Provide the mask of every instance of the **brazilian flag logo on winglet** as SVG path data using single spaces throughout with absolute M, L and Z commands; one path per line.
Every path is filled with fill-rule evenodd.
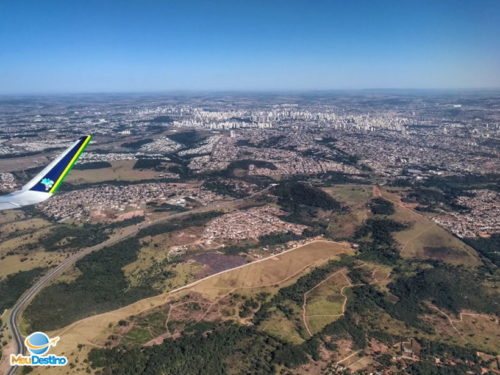
M 54 181 L 48 178 L 43 178 L 40 183 L 45 186 L 45 190 L 47 191 L 51 189 L 54 184 Z

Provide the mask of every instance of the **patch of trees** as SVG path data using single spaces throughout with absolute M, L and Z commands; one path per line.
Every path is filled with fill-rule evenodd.
M 114 229 L 121 228 L 137 224 L 142 222 L 145 220 L 144 216 L 134 216 L 134 217 L 116 222 L 114 222 L 106 226 L 106 229 Z
M 98 161 L 94 162 L 90 162 L 83 164 L 76 164 L 74 168 L 78 170 L 90 170 L 94 169 L 111 168 L 112 166 L 109 162 L 105 161 Z
M 480 238 L 482 237 L 474 238 L 464 238 L 463 241 L 474 248 L 476 250 L 483 256 L 487 258 L 492 262 L 498 267 L 500 267 L 500 254 L 499 250 L 500 248 L 500 234 L 494 234 L 487 238 Z
M 400 302 L 396 305 L 403 306 L 418 306 L 423 300 L 428 300 L 440 308 L 453 313 L 457 314 L 464 309 L 469 309 L 481 313 L 500 314 L 500 295 L 495 291 L 495 295 L 491 295 L 486 292 L 478 275 L 464 269 L 440 264 L 439 266 L 428 269 L 421 270 L 415 275 L 409 278 L 401 277 L 389 285 L 391 292 L 400 298 Z
M 264 148 L 276 148 L 280 142 L 286 138 L 286 137 L 282 135 L 278 135 L 276 136 L 272 136 L 258 143 L 259 144 L 255 147 Z
M 285 243 L 291 241 L 295 241 L 299 240 L 303 238 L 303 236 L 295 234 L 294 232 L 286 232 L 282 233 L 276 233 L 264 235 L 259 238 L 259 246 L 271 246 Z
M 168 138 L 178 143 L 180 143 L 190 148 L 196 144 L 206 139 L 206 136 L 202 135 L 200 132 L 193 130 L 192 131 L 188 131 L 176 133 L 171 134 L 167 135 Z
M 500 187 L 500 174 L 487 174 L 483 175 L 473 174 L 466 174 L 468 175 L 440 177 L 436 176 L 430 177 L 421 183 L 413 184 L 413 188 L 406 198 L 406 200 L 417 202 L 423 206 L 428 210 L 432 211 L 439 207 L 447 208 L 458 211 L 468 209 L 456 203 L 456 197 L 464 195 L 469 197 L 472 193 L 468 190 L 479 189 L 487 189 L 499 191 Z
M 401 231 L 408 227 L 405 225 L 390 219 L 373 218 L 368 220 L 354 233 L 354 239 L 359 242 L 359 250 L 363 259 L 382 263 L 391 264 L 395 263 L 398 258 L 399 260 L 399 251 L 396 243 L 392 236 L 391 232 Z
M 477 350 L 470 348 L 447 344 L 441 342 L 431 341 L 423 339 L 418 339 L 421 346 L 421 356 L 426 357 L 432 358 L 436 356 L 436 355 L 450 358 L 456 358 L 460 359 L 464 361 L 471 361 L 478 362 L 479 358 L 477 355 Z
M 104 233 L 103 226 L 85 224 L 81 226 L 61 225 L 56 227 L 48 234 L 40 239 L 39 243 L 44 247 L 46 251 L 54 251 L 63 250 L 71 248 L 81 248 L 90 247 L 100 243 L 108 239 L 108 235 Z
M 158 116 L 154 118 L 149 122 L 153 123 L 171 123 L 175 120 L 171 117 L 166 115 L 161 115 L 163 116 Z
M 69 282 L 61 282 L 50 285 L 41 291 L 27 308 L 24 316 L 33 330 L 50 330 L 62 327 L 76 320 L 92 315 L 116 309 L 157 293 L 150 285 L 138 286 L 130 286 L 122 268 L 136 260 L 140 245 L 137 239 L 130 239 L 85 256 L 74 265 L 81 273 L 76 280 Z
M 181 164 L 180 165 L 176 165 L 168 167 L 167 169 L 169 172 L 178 174 L 181 179 L 187 179 L 191 177 L 192 176 L 192 172 L 187 165 Z
M 227 255 L 237 255 L 241 253 L 246 253 L 251 249 L 258 246 L 257 244 L 255 245 L 251 244 L 248 244 L 244 245 L 232 245 L 226 246 L 222 248 L 217 249 L 217 251 L 220 251 Z
M 339 203 L 332 197 L 321 189 L 299 182 L 289 182 L 280 184 L 274 188 L 273 192 L 278 198 L 278 203 L 288 211 L 293 213 L 301 206 L 307 206 L 327 210 L 339 210 L 341 207 Z
M 308 362 L 309 358 L 305 350 L 300 345 L 286 344 L 276 352 L 275 357 L 276 362 L 289 368 L 294 368 L 299 366 Z
M 325 173 L 316 175 L 311 177 L 321 180 L 321 186 L 330 187 L 328 186 L 343 184 L 369 184 L 373 183 L 369 180 L 369 176 L 365 174 L 351 175 L 353 174 L 347 174 L 340 172 L 330 171 Z
M 379 341 L 388 345 L 392 346 L 403 341 L 406 341 L 407 338 L 402 336 L 391 334 L 387 332 L 381 331 L 370 331 L 370 337 L 374 338 Z
M 169 204 L 164 202 L 165 203 L 158 204 L 155 202 L 149 202 L 148 201 L 147 206 L 152 207 L 154 212 L 165 212 L 169 211 L 180 212 L 184 212 L 188 210 L 187 208 L 181 206 Z
M 251 142 L 247 139 L 240 139 L 236 141 L 236 146 L 240 147 L 244 146 L 251 147 L 256 147 L 256 145 Z
M 148 236 L 154 236 L 160 234 L 167 233 L 193 226 L 200 226 L 205 224 L 212 219 L 219 216 L 223 214 L 222 212 L 218 211 L 208 211 L 210 212 L 199 213 L 193 214 L 185 217 L 178 220 L 173 220 L 163 223 L 156 224 L 142 229 L 139 231 L 138 236 L 140 238 Z
M 336 150 L 335 155 L 328 157 L 328 159 L 341 163 L 349 165 L 355 166 L 359 163 L 360 157 L 356 155 L 352 155 L 345 152 L 344 151 L 337 148 L 330 146 Z
M 418 339 L 421 346 L 420 356 L 422 360 L 411 365 L 407 370 L 412 374 L 433 375 L 440 375 L 445 374 L 456 375 L 468 373 L 480 373 L 480 359 L 477 355 L 477 351 L 472 348 L 462 347 L 443 343 L 435 341 L 430 341 L 423 339 Z M 455 365 L 449 365 L 445 363 L 435 364 L 435 357 L 443 358 L 454 361 Z
M 92 368 L 103 368 L 102 375 L 119 373 L 125 375 L 173 374 L 194 375 L 204 374 L 221 375 L 231 373 L 261 375 L 274 373 L 273 359 L 276 352 L 282 345 L 279 341 L 263 333 L 257 331 L 252 327 L 245 327 L 233 325 L 222 325 L 216 329 L 207 333 L 196 332 L 174 340 L 168 339 L 159 345 L 134 349 L 126 351 L 119 347 L 112 349 L 93 349 L 88 356 Z
M 5 309 L 11 308 L 22 294 L 33 284 L 34 280 L 40 276 L 47 268 L 35 268 L 27 271 L 22 271 L 9 275 L 0 281 L 0 315 L 2 315 Z
M 391 215 L 395 212 L 393 203 L 382 198 L 374 198 L 369 202 L 369 206 L 371 211 L 374 215 Z
M 157 159 L 138 159 L 135 163 L 133 167 L 133 169 L 137 170 L 140 169 L 157 169 L 161 166 L 164 161 L 165 160 Z
M 10 154 L 2 154 L 0 155 L 0 159 L 7 159 L 24 157 L 36 155 L 40 154 L 39 150 L 35 152 L 16 153 Z
M 461 193 L 466 190 L 479 189 L 487 189 L 499 191 L 500 189 L 500 174 L 465 174 L 467 175 L 440 177 L 430 177 L 421 184 L 428 187 L 436 187 L 445 192 L 454 192 L 459 195 Z
M 121 146 L 126 148 L 137 149 L 147 144 L 154 142 L 154 140 L 150 138 L 145 138 L 147 139 L 143 139 L 136 141 L 125 143 L 124 142 Z
M 198 322 L 191 322 L 186 325 L 183 331 L 184 332 L 188 333 L 192 333 L 196 332 L 201 333 L 207 332 L 213 330 L 217 328 L 217 323 L 213 322 L 205 321 L 200 321 Z
M 272 163 L 267 161 L 257 160 L 249 160 L 245 159 L 243 160 L 239 160 L 231 162 L 226 169 L 232 173 L 235 169 L 243 169 L 248 170 L 251 164 L 258 168 L 265 168 L 275 170 L 278 168 Z
M 244 318 L 250 316 L 259 306 L 258 302 L 252 299 L 247 299 L 242 305 L 238 315 L 242 318 Z
M 356 322 L 355 317 L 350 311 L 346 311 L 346 314 L 342 317 L 326 326 L 321 332 L 322 335 L 328 335 L 339 336 L 341 337 L 347 335 L 353 340 L 354 346 L 357 349 L 363 349 L 366 345 L 366 337 L 367 335 L 365 330 L 360 324 Z
M 434 188 L 420 187 L 416 187 L 408 193 L 404 199 L 404 201 L 415 202 L 420 204 L 427 211 L 434 211 L 438 208 L 448 208 L 459 211 L 465 210 L 467 208 L 456 203 L 457 197 L 461 194 L 470 195 L 470 193 L 454 190 L 444 191 Z
M 332 272 L 339 268 L 339 263 L 336 261 L 329 261 L 326 265 L 316 268 L 312 271 L 298 279 L 297 282 L 290 286 L 281 289 L 275 298 L 275 302 L 278 303 L 284 300 L 290 300 L 301 306 L 302 306 L 304 299 L 304 294 L 326 278 Z

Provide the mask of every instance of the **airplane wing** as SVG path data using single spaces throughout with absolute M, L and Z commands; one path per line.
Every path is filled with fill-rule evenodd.
M 0 210 L 17 208 L 28 205 L 39 203 L 51 197 L 60 187 L 63 181 L 75 164 L 91 140 L 92 136 L 88 135 L 81 138 L 75 142 L 38 174 L 19 190 L 4 196 L 0 196 Z

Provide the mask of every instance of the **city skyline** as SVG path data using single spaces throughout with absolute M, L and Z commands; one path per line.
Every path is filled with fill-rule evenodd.
M 173 2 L 151 1 L 138 3 L 118 1 L 100 2 L 95 1 L 6 3 L 0 4 L 0 72 L 0 94 L 108 92 L 227 91 L 298 91 L 376 89 L 468 89 L 500 87 L 500 51 L 494 48 L 500 25 L 496 20 L 500 14 L 500 3 L 493 1 L 472 2 L 468 1 L 413 1 L 402 4 L 394 1 L 362 2 L 316 2 L 313 7 L 305 1 L 245 2 L 241 1 L 208 3 L 204 1 Z

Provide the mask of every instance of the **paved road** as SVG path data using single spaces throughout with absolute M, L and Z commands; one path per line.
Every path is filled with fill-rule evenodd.
M 245 198 L 229 201 L 219 202 L 192 210 L 184 212 L 173 214 L 166 217 L 157 219 L 150 222 L 137 225 L 134 229 L 115 237 L 109 239 L 95 246 L 81 250 L 67 258 L 56 267 L 52 269 L 28 289 L 23 294 L 18 300 L 13 307 L 9 319 L 9 325 L 16 344 L 16 349 L 15 353 L 25 353 L 24 341 L 17 324 L 19 315 L 34 297 L 41 290 L 57 277 L 80 259 L 89 254 L 117 243 L 127 238 L 135 236 L 141 229 L 157 224 L 197 213 L 226 209 L 235 209 L 236 205 L 265 192 L 271 189 L 272 185 Z M 17 369 L 17 365 L 9 369 L 8 375 L 13 375 Z

